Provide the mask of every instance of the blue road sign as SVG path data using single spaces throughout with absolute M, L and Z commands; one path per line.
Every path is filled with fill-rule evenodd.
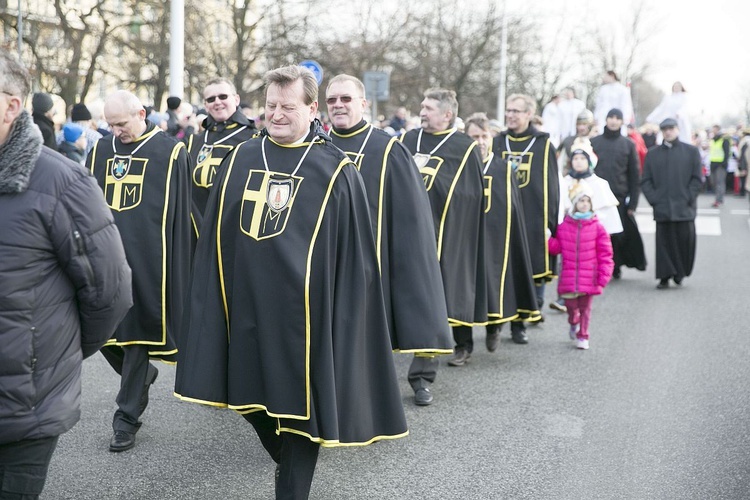
M 323 70 L 319 63 L 313 60 L 305 60 L 301 62 L 300 61 L 299 65 L 308 69 L 313 73 L 316 78 L 318 85 L 322 84 L 323 78 Z

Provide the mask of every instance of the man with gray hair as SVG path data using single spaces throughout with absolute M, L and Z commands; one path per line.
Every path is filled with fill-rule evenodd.
M 421 128 L 407 132 L 400 138 L 412 154 L 422 176 L 430 200 L 440 265 L 449 319 L 455 341 L 454 356 L 448 364 L 460 367 L 470 359 L 472 327 L 476 324 L 485 324 L 487 320 L 487 298 L 485 276 L 484 233 L 484 182 L 482 176 L 482 161 L 477 143 L 456 129 L 455 123 L 458 115 L 458 104 L 455 91 L 444 89 L 428 89 L 424 94 L 420 112 Z M 435 379 L 438 366 L 437 358 L 415 357 L 409 371 L 409 381 L 415 392 L 415 404 L 428 405 L 434 401 L 429 387 Z
M 559 180 L 555 149 L 547 133 L 538 130 L 531 123 L 536 111 L 536 103 L 532 97 L 524 94 L 511 94 L 506 101 L 505 117 L 507 129 L 494 140 L 493 151 L 498 160 L 502 161 L 516 176 L 525 218 L 534 280 L 536 286 L 538 310 L 542 311 L 546 282 L 553 278 L 555 271 L 555 260 L 548 254 L 547 233 L 555 234 L 558 222 L 559 198 Z M 511 322 L 511 339 L 517 344 L 527 344 L 528 340 L 523 322 L 519 318 Z M 536 316 L 529 320 L 538 319 L 544 317 Z
M 341 74 L 331 79 L 326 90 L 326 100 L 329 118 L 332 124 L 332 141 L 356 164 L 365 183 L 378 255 L 392 342 L 394 351 L 430 356 L 453 353 L 445 299 L 437 256 L 430 204 L 421 176 L 409 152 L 399 140 L 362 119 L 367 106 L 364 84 L 354 76 Z
M 135 435 L 141 425 L 139 418 L 148 404 L 148 393 L 159 372 L 149 361 L 149 357 L 169 362 L 175 361 L 191 261 L 190 181 L 189 161 L 184 145 L 145 119 L 146 112 L 138 98 L 130 92 L 119 90 L 107 97 L 104 108 L 105 117 L 112 129 L 112 134 L 99 140 L 87 159 L 87 165 L 99 184 L 122 237 L 128 260 L 133 270 L 133 291 L 135 304 L 102 350 L 103 355 L 121 377 L 121 384 L 117 399 L 118 408 L 113 417 L 113 435 L 110 442 L 110 451 L 119 453 L 135 446 Z
M 94 180 L 83 167 L 42 146 L 42 137 L 23 104 L 29 92 L 30 80 L 27 70 L 6 50 L 0 49 L 0 135 L 0 315 L 0 466 L 0 499 L 37 499 L 43 489 L 50 461 L 60 435 L 74 426 L 80 418 L 81 378 L 82 359 L 92 355 L 103 345 L 132 304 L 131 276 L 118 230 Z
M 315 117 L 318 109 L 316 78 L 308 69 L 291 65 L 266 73 L 266 127 L 258 137 L 238 145 L 220 166 L 204 216 L 204 226 L 196 251 L 185 334 L 177 367 L 175 394 L 188 401 L 237 410 L 253 426 L 269 456 L 277 463 L 276 499 L 308 499 L 320 446 L 360 446 L 408 434 L 392 354 L 366 192 L 356 166 L 330 140 Z

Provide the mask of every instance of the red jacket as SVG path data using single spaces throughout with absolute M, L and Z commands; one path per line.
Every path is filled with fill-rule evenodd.
M 549 253 L 554 254 L 562 254 L 562 268 L 558 283 L 558 294 L 577 293 L 583 293 L 591 295 L 598 295 L 611 279 L 614 267 L 613 254 L 610 237 L 595 215 L 592 219 L 576 220 L 567 214 L 563 222 L 558 226 L 556 236 L 549 239 Z

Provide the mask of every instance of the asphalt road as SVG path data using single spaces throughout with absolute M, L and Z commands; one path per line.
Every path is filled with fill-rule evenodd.
M 314 499 L 750 499 L 750 318 L 748 314 L 750 239 L 747 200 L 729 198 L 720 211 L 702 210 L 700 228 L 713 227 L 699 235 L 695 272 L 680 289 L 655 290 L 653 247 L 646 211 L 639 213 L 650 266 L 644 273 L 628 269 L 594 301 L 590 351 L 576 351 L 568 339 L 566 316 L 547 309 L 543 325 L 529 328 L 530 344 L 523 346 L 513 344 L 506 330 L 497 353 L 486 353 L 483 331 L 475 330 L 476 349 L 468 366 L 453 369 L 443 362 L 434 388 L 435 404 L 416 408 L 405 376 L 410 357 L 395 355 L 410 432 L 409 437 L 360 449 L 322 449 L 310 498 Z M 119 379 L 99 354 L 84 363 L 82 422 L 59 439 L 42 499 L 55 500 L 273 498 L 273 464 L 264 452 L 250 425 L 233 412 L 181 402 L 172 395 L 175 368 L 162 364 L 134 449 L 117 455 L 107 450 Z M 702 194 L 698 204 L 707 209 L 713 199 Z

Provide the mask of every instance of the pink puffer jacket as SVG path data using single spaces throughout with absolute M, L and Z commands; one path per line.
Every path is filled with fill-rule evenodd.
M 598 295 L 611 279 L 614 267 L 613 254 L 610 237 L 595 215 L 592 219 L 578 220 L 566 215 L 563 223 L 559 225 L 555 237 L 549 238 L 549 253 L 554 254 L 562 254 L 562 268 L 558 284 L 558 290 L 559 294 L 574 293 L 584 293 L 592 295 Z

